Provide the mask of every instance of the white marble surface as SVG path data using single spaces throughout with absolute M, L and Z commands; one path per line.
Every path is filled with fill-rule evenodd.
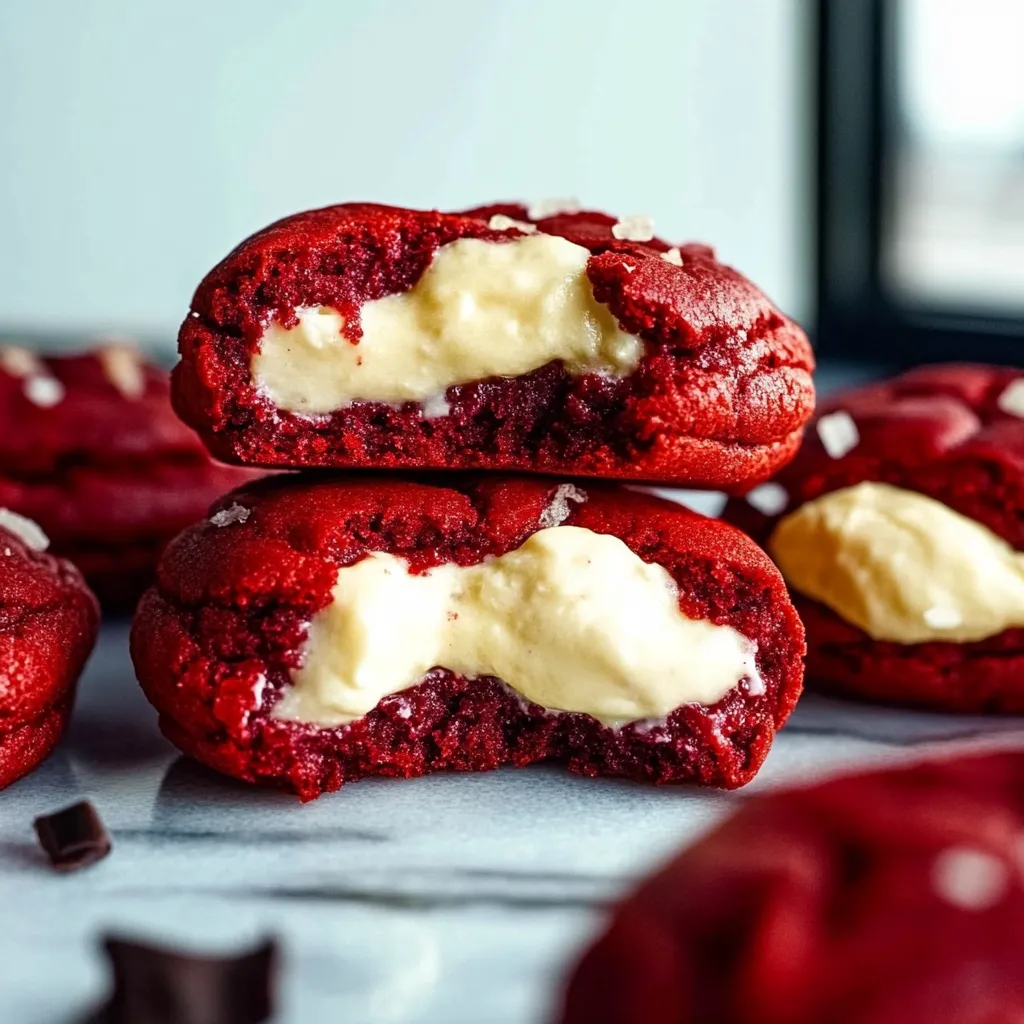
M 1023 723 L 894 712 L 807 697 L 781 736 L 756 782 L 739 794 L 648 788 L 622 782 L 572 778 L 552 767 L 406 781 L 366 780 L 304 807 L 289 796 L 232 783 L 178 757 L 157 731 L 154 716 L 135 683 L 126 652 L 126 626 L 107 626 L 82 684 L 74 723 L 58 751 L 41 769 L 0 795 L 0 1021 L 18 1024 L 70 1022 L 105 990 L 106 975 L 96 938 L 108 930 L 210 950 L 225 949 L 268 932 L 280 936 L 285 951 L 280 1020 L 292 1024 L 538 1024 L 550 1020 L 553 998 L 566 965 L 599 924 L 604 907 L 645 871 L 753 791 L 785 781 L 811 778 L 838 766 L 909 755 L 947 741 L 972 743 L 997 736 L 1024 741 Z M 85 796 L 94 801 L 112 831 L 115 850 L 105 862 L 62 877 L 49 870 L 33 841 L 32 818 Z

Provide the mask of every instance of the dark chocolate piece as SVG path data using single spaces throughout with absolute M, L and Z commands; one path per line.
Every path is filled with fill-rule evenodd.
M 252 950 L 238 956 L 210 957 L 177 952 L 116 937 L 106 937 L 104 948 L 110 960 L 114 987 L 107 1003 L 89 1020 L 88 1024 L 257 1024 L 269 1020 L 274 1010 L 273 986 L 278 956 L 277 943 L 268 939 Z
M 83 801 L 49 815 L 44 815 L 35 819 L 34 827 L 41 845 L 48 856 L 53 867 L 59 871 L 71 871 L 86 867 L 102 859 L 111 851 L 111 840 L 98 813 L 90 802 Z

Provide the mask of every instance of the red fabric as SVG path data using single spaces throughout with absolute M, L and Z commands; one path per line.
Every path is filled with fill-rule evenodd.
M 152 582 L 156 561 L 167 540 L 204 513 L 213 500 L 251 477 L 253 473 L 212 462 L 196 435 L 177 419 L 170 405 L 168 375 L 156 366 L 144 365 L 145 392 L 138 398 L 127 397 L 108 379 L 95 352 L 43 359 L 47 372 L 64 386 L 64 397 L 52 407 L 34 404 L 25 394 L 25 379 L 0 370 L 0 505 L 37 521 L 50 538 L 53 552 L 77 563 L 107 608 L 132 608 L 142 590 Z
M 0 527 L 0 667 L 0 786 L 0 790 L 30 771 L 49 754 L 59 738 L 71 709 L 75 684 L 94 643 L 98 626 L 98 606 L 77 569 L 67 562 L 27 547 L 17 536 Z
M 200 432 L 213 453 L 226 460 L 257 465 L 532 471 L 734 488 L 762 480 L 791 458 L 813 406 L 812 354 L 804 333 L 746 279 L 718 262 L 705 246 L 684 246 L 681 269 L 659 258 L 667 244 L 618 241 L 611 235 L 612 218 L 593 212 L 538 221 L 541 227 L 591 249 L 587 271 L 597 298 L 607 305 L 623 327 L 647 341 L 647 352 L 636 372 L 622 379 L 568 374 L 557 361 L 518 378 L 493 378 L 448 389 L 449 415 L 425 420 L 414 402 L 398 408 L 366 402 L 315 419 L 278 410 L 252 383 L 249 364 L 269 319 L 294 324 L 296 306 L 329 305 L 343 313 L 347 337 L 358 344 L 361 304 L 410 288 L 424 273 L 440 246 L 462 237 L 507 242 L 519 233 L 490 231 L 486 218 L 499 210 L 526 220 L 526 209 L 506 205 L 455 215 L 352 203 L 304 213 L 281 220 L 243 242 L 201 282 L 179 336 L 181 359 L 174 372 L 174 402 L 182 418 Z
M 561 1024 L 1001 1024 L 1015 1024 L 1024 1018 L 1024 904 L 1021 843 L 1024 832 L 1024 755 L 1015 752 L 973 757 L 839 779 L 812 788 L 753 798 L 722 826 L 660 870 L 616 910 L 607 929 L 574 970 L 564 1002 Z M 965 853 L 991 856 L 1002 883 L 969 907 L 942 884 L 943 865 Z
M 832 395 L 822 402 L 796 459 L 774 477 L 791 497 L 785 514 L 820 495 L 865 481 L 880 481 L 928 495 L 983 524 L 1016 548 L 1024 550 L 1024 420 L 998 409 L 999 396 L 1022 374 L 1016 369 L 971 364 L 923 366 L 888 381 Z M 936 708 L 945 711 L 1022 713 L 1024 704 L 1024 630 L 1012 630 L 980 642 L 909 645 L 877 642 L 817 602 L 796 598 L 808 635 L 808 687 L 881 702 Z M 839 460 L 828 457 L 815 428 L 821 416 L 844 409 L 857 424 L 860 442 Z M 730 500 L 724 517 L 765 543 L 779 517 L 764 516 L 742 499 Z
M 586 484 L 587 502 L 571 503 L 567 523 L 618 536 L 642 558 L 663 565 L 679 584 L 681 609 L 689 616 L 731 625 L 758 644 L 758 663 L 766 691 L 754 697 L 738 687 L 712 708 L 686 704 L 669 714 L 664 727 L 607 729 L 586 715 L 552 713 L 524 702 L 494 679 L 468 680 L 438 668 L 416 687 L 382 700 L 372 712 L 345 728 L 319 729 L 274 719 L 270 713 L 298 660 L 309 620 L 328 600 L 339 569 L 376 550 L 396 553 L 418 570 L 444 563 L 472 564 L 519 547 L 536 529 L 557 485 L 539 478 L 446 478 L 445 486 L 388 478 L 268 481 L 222 499 L 222 509 L 236 503 L 249 510 L 247 521 L 220 528 L 205 521 L 186 531 L 170 545 L 159 568 L 158 585 L 143 597 L 132 631 L 132 655 L 143 690 L 159 711 L 165 735 L 193 757 L 242 780 L 282 782 L 307 799 L 369 774 L 412 776 L 435 770 L 481 770 L 554 758 L 585 775 L 617 775 L 650 782 L 690 781 L 725 787 L 739 786 L 753 777 L 800 694 L 804 634 L 777 571 L 766 556 L 737 530 L 656 498 L 598 484 Z

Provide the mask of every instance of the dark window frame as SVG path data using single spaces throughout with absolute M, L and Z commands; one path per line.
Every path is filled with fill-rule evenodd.
M 1024 319 L 969 310 L 918 307 L 899 303 L 885 290 L 881 268 L 886 196 L 885 185 L 886 166 L 897 115 L 894 61 L 891 49 L 895 40 L 896 4 L 893 0 L 817 0 L 817 52 L 817 288 L 816 345 L 820 356 L 896 364 L 932 361 L 971 360 L 1024 363 Z

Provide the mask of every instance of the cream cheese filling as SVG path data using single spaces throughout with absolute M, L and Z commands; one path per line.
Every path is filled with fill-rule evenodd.
M 791 587 L 826 606 L 876 640 L 912 644 L 934 641 L 972 642 L 984 639 L 1014 627 L 1024 627 L 1024 557 L 985 526 L 926 496 L 882 483 L 861 483 L 825 495 L 805 504 L 778 522 L 767 547 Z
M 512 377 L 527 373 L 555 360 L 562 360 L 569 372 L 624 376 L 636 369 L 644 349 L 640 339 L 622 331 L 611 312 L 595 299 L 585 270 L 590 251 L 561 237 L 539 233 L 499 242 L 462 238 L 442 247 L 420 280 L 406 292 L 365 303 L 360 310 L 362 336 L 357 345 L 342 335 L 343 316 L 330 306 L 296 308 L 298 323 L 290 328 L 273 321 L 265 329 L 250 368 L 253 381 L 280 410 L 322 415 L 360 401 L 436 403 L 449 387 L 495 376 Z
M 677 586 L 663 567 L 645 562 L 618 538 L 571 525 L 538 530 L 519 549 L 468 567 L 446 564 L 414 576 L 403 558 L 376 552 L 339 571 L 331 602 L 312 618 L 299 667 L 274 710 L 276 717 L 324 726 L 342 725 L 365 715 L 384 697 L 415 685 L 434 667 L 442 667 L 467 677 L 496 676 L 528 700 L 550 709 L 586 713 L 608 725 L 662 717 L 683 703 L 714 704 L 744 679 L 752 693 L 764 692 L 755 662 L 756 644 L 730 627 L 688 618 L 679 609 Z

